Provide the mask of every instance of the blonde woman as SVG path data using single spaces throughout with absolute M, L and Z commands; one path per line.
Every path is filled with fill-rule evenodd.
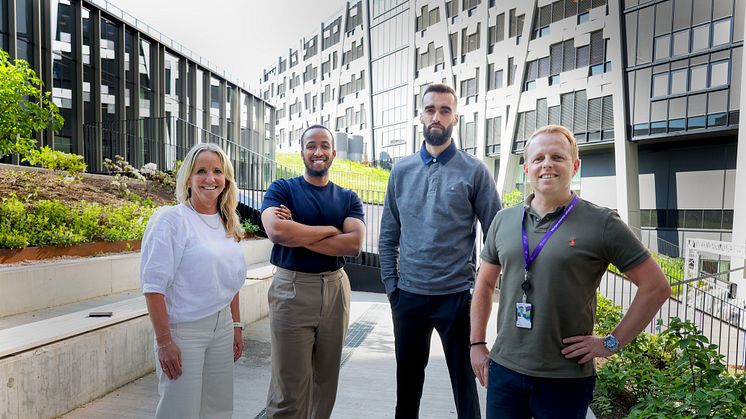
M 237 212 L 237 190 L 232 163 L 218 145 L 201 143 L 194 146 L 187 154 L 177 176 L 176 194 L 179 205 L 160 209 L 150 219 L 143 238 L 141 266 L 141 283 L 155 335 L 156 368 L 160 397 L 156 411 L 155 418 L 231 418 L 233 409 L 233 363 L 241 356 L 243 345 L 238 293 L 245 280 L 246 267 L 239 243 L 241 232 Z

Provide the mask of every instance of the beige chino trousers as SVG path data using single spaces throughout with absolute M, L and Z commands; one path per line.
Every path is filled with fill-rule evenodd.
M 326 419 L 330 417 L 336 398 L 342 349 L 348 326 L 351 291 L 348 277 L 343 269 L 317 274 L 310 274 L 277 268 L 268 295 L 270 311 L 272 375 L 268 394 L 267 413 L 269 419 L 291 418 L 296 419 Z

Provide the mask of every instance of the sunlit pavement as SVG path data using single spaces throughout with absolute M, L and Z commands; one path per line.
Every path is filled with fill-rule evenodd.
M 384 294 L 353 292 L 350 320 L 350 327 L 343 354 L 338 395 L 333 415 L 335 419 L 393 418 L 396 398 L 394 340 L 390 309 Z M 259 418 L 266 417 L 264 410 L 270 375 L 270 351 L 269 322 L 266 318 L 249 325 L 244 333 L 246 344 L 244 355 L 237 363 L 235 374 L 235 405 L 234 418 Z M 150 374 L 64 416 L 64 418 L 141 418 L 152 417 L 157 401 L 157 385 L 154 373 Z M 426 419 L 457 418 L 442 347 L 438 335 L 434 333 L 419 417 Z M 494 341 L 496 304 L 488 328 L 488 341 Z M 479 386 L 480 401 L 484 418 L 485 390 Z M 589 412 L 588 418 L 595 417 Z

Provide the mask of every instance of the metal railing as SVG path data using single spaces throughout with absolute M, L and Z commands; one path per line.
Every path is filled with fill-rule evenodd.
M 661 308 L 646 329 L 649 333 L 656 333 L 660 331 L 657 325 L 658 320 L 662 320 L 662 326 L 667 328 L 670 318 L 677 317 L 685 321 L 692 321 L 713 344 L 718 345 L 720 354 L 724 356 L 724 360 L 731 369 L 737 371 L 746 371 L 746 309 L 737 305 L 726 290 L 703 283 L 711 274 L 703 273 L 702 277 L 684 281 L 671 281 L 673 295 Z M 623 276 L 607 271 L 599 288 L 600 293 L 626 312 L 635 296 L 637 289 L 633 283 Z M 730 272 L 723 272 L 715 275 L 725 275 Z
M 260 222 L 259 210 L 267 187 L 276 179 L 298 176 L 298 172 L 283 166 L 271 159 L 232 141 L 176 117 L 159 117 L 85 125 L 83 130 L 85 149 L 84 157 L 91 173 L 106 173 L 101 162 L 106 158 L 113 160 L 116 155 L 122 156 L 133 166 L 138 168 L 148 163 L 155 163 L 160 170 L 171 170 L 177 160 L 182 160 L 192 145 L 198 142 L 216 143 L 225 151 L 234 167 L 236 183 L 239 189 L 239 209 L 242 219 L 248 219 L 257 226 Z

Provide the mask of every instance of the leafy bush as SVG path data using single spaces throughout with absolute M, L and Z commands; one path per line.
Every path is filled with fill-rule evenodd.
M 34 202 L 24 202 L 16 196 L 10 196 L 0 201 L 0 248 L 20 248 L 30 246 L 64 246 L 96 241 L 112 241 L 141 239 L 150 216 L 156 210 L 155 206 L 143 206 L 136 203 L 129 203 L 119 206 L 104 206 L 99 204 L 82 202 L 73 207 L 69 207 L 59 201 L 51 200 L 42 200 Z
M 47 145 L 38 149 L 33 149 L 22 159 L 33 165 L 37 165 L 49 170 L 56 171 L 67 171 L 69 174 L 74 175 L 85 172 L 87 166 L 83 161 L 83 156 L 51 149 Z
M 507 207 L 519 204 L 523 202 L 524 198 L 523 194 L 520 190 L 516 189 L 511 192 L 503 194 L 501 198 L 503 207 Z
M 249 220 L 246 220 L 242 221 L 241 226 L 246 234 L 257 234 L 260 229 L 258 225 L 254 224 L 250 221 Z
M 675 417 L 720 418 L 743 417 L 746 413 L 746 376 L 742 374 L 730 375 L 717 349 L 717 345 L 711 344 L 693 323 L 674 317 L 670 319 L 668 328 L 657 335 L 643 332 L 616 355 L 601 361 L 598 370 L 598 378 L 593 406 L 596 413 L 602 417 L 610 414 L 619 407 L 614 404 L 622 399 L 631 407 L 628 418 L 670 418 Z M 615 306 L 606 298 L 599 296 L 596 323 L 596 334 L 605 334 L 611 331 L 621 316 L 620 308 Z M 663 327 L 660 319 L 657 327 Z
M 169 171 L 160 171 L 155 163 L 149 163 L 143 166 L 139 171 L 146 179 L 160 185 L 164 189 L 171 191 L 175 190 L 176 185 L 176 181 L 175 177 L 179 166 L 181 165 L 181 161 L 177 161 L 173 170 Z
M 34 147 L 36 141 L 34 137 L 36 132 L 49 128 L 56 131 L 62 127 L 64 121 L 52 100 L 51 93 L 43 91 L 43 83 L 26 61 L 19 59 L 11 61 L 9 55 L 6 51 L 0 50 L 0 110 L 0 157 L 13 154 L 18 154 L 23 156 Z
M 138 180 L 142 182 L 146 182 L 146 178 L 140 173 L 140 171 L 131 165 L 120 155 L 116 155 L 113 161 L 107 158 L 104 159 L 103 165 L 110 175 L 114 175 L 119 174 L 123 176 L 133 178 Z

